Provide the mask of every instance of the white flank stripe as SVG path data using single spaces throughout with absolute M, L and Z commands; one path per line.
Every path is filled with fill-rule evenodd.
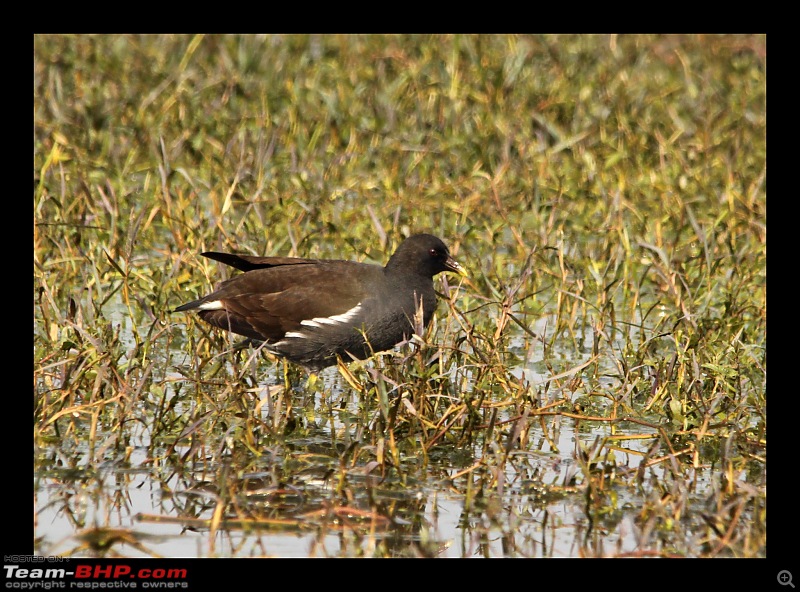
M 325 325 L 334 325 L 346 323 L 357 316 L 362 309 L 360 301 L 355 307 L 341 314 L 328 317 L 316 317 L 312 319 L 301 321 L 301 324 L 317 328 L 321 328 Z M 285 335 L 290 337 L 290 332 Z M 305 336 L 301 334 L 297 336 Z
M 280 348 L 289 344 L 286 338 L 301 338 L 305 339 L 309 337 L 307 334 L 300 332 L 290 331 L 284 334 L 284 338 L 274 343 L 268 345 L 268 348 L 275 350 Z

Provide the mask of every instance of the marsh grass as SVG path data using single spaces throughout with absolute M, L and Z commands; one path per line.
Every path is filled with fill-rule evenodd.
M 307 555 L 374 556 L 764 556 L 766 547 L 766 243 L 765 37 L 755 36 L 43 36 L 35 37 L 34 88 L 34 531 L 36 552 L 82 555 L 169 554 L 149 526 L 175 525 L 199 536 L 198 556 L 275 555 L 276 536 L 302 532 Z M 225 278 L 228 270 L 199 256 L 205 250 L 352 259 L 383 264 L 405 234 L 423 230 L 442 236 L 472 275 L 468 281 L 441 280 L 437 321 L 395 350 L 312 377 L 172 309 Z M 56 513 L 75 534 L 57 541 L 39 517 Z M 151 511 L 137 510 L 128 492 L 145 484 L 153 491 Z M 437 529 L 447 503 L 461 512 L 455 530 Z

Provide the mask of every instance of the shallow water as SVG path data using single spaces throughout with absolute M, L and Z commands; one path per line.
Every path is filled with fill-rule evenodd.
M 527 417 L 522 445 L 505 449 L 497 443 L 477 441 L 468 449 L 435 444 L 424 456 L 401 457 L 401 467 L 381 476 L 372 458 L 349 458 L 343 451 L 360 437 L 356 432 L 379 417 L 377 401 L 362 401 L 334 367 L 320 374 L 321 385 L 309 392 L 296 385 L 291 398 L 304 429 L 299 437 L 288 436 L 270 449 L 242 452 L 236 431 L 210 440 L 225 450 L 190 450 L 193 435 L 180 439 L 173 452 L 192 460 L 178 466 L 165 451 L 165 444 L 151 442 L 153 413 L 161 395 L 156 389 L 140 394 L 133 421 L 125 424 L 125 434 L 97 433 L 91 451 L 88 438 L 74 450 L 65 450 L 61 441 L 39 446 L 34 488 L 36 554 L 40 555 L 150 557 L 322 557 L 331 556 L 560 557 L 622 555 L 667 549 L 689 557 L 697 552 L 706 531 L 699 514 L 721 486 L 719 468 L 712 462 L 689 462 L 684 458 L 653 462 L 670 451 L 656 443 L 658 430 L 631 422 L 589 421 L 558 413 Z M 520 338 L 511 342 L 522 363 L 510 375 L 531 385 L 541 408 L 563 397 L 564 393 L 538 389 L 552 377 L 552 370 L 538 361 L 539 353 Z M 282 380 L 279 367 L 262 360 L 257 363 L 259 382 L 246 409 L 269 426 Z M 164 397 L 171 398 L 184 379 L 175 369 L 190 364 L 179 337 L 168 352 L 152 351 L 163 374 Z M 590 359 L 592 333 L 586 333 L 576 355 L 574 341 L 562 350 L 552 347 L 547 358 L 574 369 Z M 588 405 L 584 416 L 604 416 L 610 403 L 602 397 L 587 397 L 580 387 L 568 396 L 572 402 Z M 182 417 L 214 412 L 213 398 L 225 395 L 221 388 L 210 387 L 208 409 L 198 411 L 196 398 L 176 407 Z M 127 313 L 118 309 L 108 312 L 120 329 L 120 339 L 133 348 Z M 244 522 L 235 522 L 228 505 L 221 515 L 217 504 L 219 487 L 227 488 Z M 739 482 L 760 486 L 765 479 L 763 466 L 754 466 L 752 474 L 732 475 Z M 514 425 L 518 411 L 505 405 L 497 410 L 496 424 Z M 543 315 L 532 329 L 544 335 L 548 319 Z M 613 378 L 600 378 L 599 387 L 614 391 Z
M 85 474 L 38 474 L 35 495 L 37 522 L 35 530 L 40 554 L 90 556 L 95 552 L 82 546 L 80 534 L 93 526 L 125 530 L 127 538 L 114 545 L 114 552 L 124 556 L 205 557 L 269 556 L 288 557 L 371 555 L 377 544 L 385 544 L 383 552 L 417 553 L 417 544 L 439 557 L 572 556 L 585 544 L 589 523 L 585 513 L 585 501 L 578 488 L 567 485 L 577 472 L 573 457 L 579 444 L 588 447 L 611 432 L 607 425 L 577 432 L 575 419 L 557 417 L 548 419 L 549 436 L 559 449 L 553 452 L 542 429 L 533 425 L 529 437 L 530 449 L 512 451 L 495 491 L 485 502 L 468 501 L 462 492 L 470 466 L 479 461 L 480 450 L 474 450 L 453 467 L 451 454 L 431 455 L 426 480 L 400 487 L 382 485 L 379 478 L 352 473 L 350 491 L 394 507 L 395 524 L 361 525 L 351 531 L 316 528 L 311 532 L 282 532 L 220 528 L 212 539 L 207 527 L 179 520 L 191 505 L 194 519 L 212 519 L 214 507 L 214 494 L 189 490 L 177 475 L 162 482 L 148 466 L 145 443 L 133 450 L 125 464 L 112 462 L 86 470 Z M 635 552 L 638 544 L 632 516 L 619 514 L 597 531 L 609 553 Z M 299 496 L 305 497 L 298 503 L 312 512 L 331 495 L 335 485 L 312 472 Z M 636 471 L 642 455 L 616 450 L 615 470 Z M 633 491 L 618 490 L 617 508 L 638 504 Z M 647 447 L 636 440 L 625 443 L 634 452 L 644 453 Z M 320 451 L 322 469 L 336 458 L 330 449 L 327 455 Z M 324 452 L 325 432 L 320 432 L 317 447 Z M 364 499 L 355 499 L 352 506 L 369 509 Z M 157 517 L 176 519 L 175 523 L 157 523 Z M 243 477 L 256 480 L 262 475 L 251 473 Z M 632 427 L 627 433 L 642 433 Z M 309 450 L 313 442 L 303 441 Z M 263 475 L 270 471 L 267 461 Z

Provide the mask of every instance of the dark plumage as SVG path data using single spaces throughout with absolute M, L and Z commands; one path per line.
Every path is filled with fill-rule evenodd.
M 436 307 L 436 296 L 432 278 L 440 272 L 450 271 L 466 275 L 465 269 L 453 259 L 444 243 L 430 234 L 419 234 L 408 238 L 400 245 L 384 267 L 350 261 L 273 257 L 259 257 L 211 252 L 202 255 L 246 272 L 221 283 L 212 294 L 175 308 L 175 312 L 197 310 L 200 317 L 209 324 L 265 343 L 269 351 L 314 371 L 336 364 L 338 356 L 348 363 L 352 358 L 365 359 L 373 353 L 390 349 L 412 334 L 415 315 L 420 306 L 424 326 L 428 325 Z

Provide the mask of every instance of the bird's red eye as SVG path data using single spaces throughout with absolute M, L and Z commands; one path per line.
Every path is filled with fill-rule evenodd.
M 436 249 L 435 248 L 431 248 L 429 252 L 430 256 L 433 257 L 438 257 L 438 253 Z

